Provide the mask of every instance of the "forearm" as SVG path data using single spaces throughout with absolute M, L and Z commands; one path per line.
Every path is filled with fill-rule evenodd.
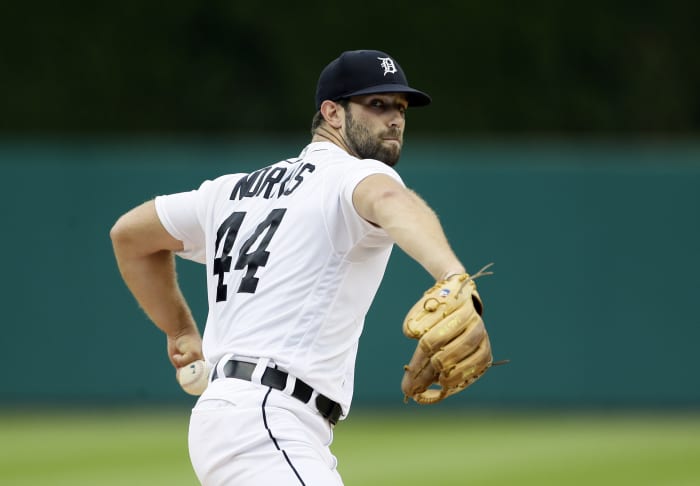
M 127 251 L 120 250 L 119 246 L 115 244 L 115 254 L 120 272 L 127 286 L 141 307 L 154 324 L 171 338 L 175 338 L 181 335 L 198 331 L 189 307 L 178 285 L 177 280 L 173 252 L 165 250 L 141 256 L 129 255 Z
M 178 368 L 202 357 L 202 349 L 201 337 L 188 305 L 179 288 L 175 269 L 174 252 L 183 250 L 183 243 L 173 237 L 164 229 L 157 214 L 154 201 L 149 201 L 121 216 L 110 231 L 115 256 L 121 275 L 127 286 L 149 318 L 167 335 L 168 355 L 172 364 Z
M 376 223 L 384 229 L 402 250 L 424 267 L 427 272 L 438 281 L 450 274 L 461 273 L 466 270 L 450 246 L 438 217 L 430 207 L 416 194 L 411 191 L 389 192 L 376 202 L 374 213 Z

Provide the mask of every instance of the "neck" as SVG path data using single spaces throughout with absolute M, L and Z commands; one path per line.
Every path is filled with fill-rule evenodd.
M 358 155 L 352 150 L 340 131 L 335 129 L 330 129 L 325 126 L 320 126 L 313 135 L 311 142 L 318 142 L 325 141 L 333 143 L 351 155 L 356 156 Z

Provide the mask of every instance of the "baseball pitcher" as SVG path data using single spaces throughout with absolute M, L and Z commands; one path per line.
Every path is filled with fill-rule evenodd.
M 406 398 L 422 404 L 435 403 L 471 385 L 494 363 L 482 315 L 483 304 L 474 279 L 451 248 L 438 219 L 428 205 L 406 186 L 394 168 L 402 151 L 407 109 L 430 104 L 430 96 L 409 86 L 404 72 L 395 59 L 381 50 L 346 51 L 322 70 L 317 85 L 311 142 L 298 154 L 248 173 L 229 174 L 201 183 L 189 192 L 159 196 L 127 212 L 110 231 L 117 262 L 125 282 L 150 319 L 167 335 L 167 353 L 176 370 L 203 359 L 208 373 L 190 420 L 189 449 L 194 470 L 203 485 L 342 485 L 330 447 L 335 425 L 349 415 L 352 402 L 356 353 L 364 320 L 381 281 L 394 244 L 398 245 L 430 274 L 436 282 L 411 309 L 402 324 L 405 335 L 418 341 L 414 355 L 408 358 L 401 387 Z M 202 338 L 177 284 L 174 254 L 205 266 L 209 310 Z

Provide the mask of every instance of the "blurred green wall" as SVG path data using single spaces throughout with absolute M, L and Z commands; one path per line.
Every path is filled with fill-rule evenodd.
M 503 405 L 700 405 L 697 354 L 700 330 L 696 301 L 700 290 L 700 144 L 525 141 L 472 141 L 410 140 L 398 168 L 408 185 L 424 196 L 437 211 L 456 250 L 472 272 L 488 262 L 495 261 L 495 275 L 478 281 L 496 359 L 510 358 L 512 364 L 492 370 L 470 390 L 450 399 L 450 404 Z M 113 258 L 108 232 L 116 218 L 131 207 L 158 194 L 191 189 L 203 180 L 229 172 L 246 171 L 298 153 L 307 138 L 278 141 L 92 141 L 58 142 L 6 141 L 0 146 L 3 276 L 1 285 L 4 384 L 0 390 L 0 403 L 39 403 L 192 402 L 178 388 L 165 353 L 165 338 L 145 318 L 121 281 Z M 431 283 L 428 275 L 397 248 L 366 324 L 358 358 L 356 404 L 401 403 L 400 378 L 415 344 L 401 335 L 401 321 L 408 308 Z M 206 314 L 203 267 L 178 260 L 183 289 L 202 325 Z

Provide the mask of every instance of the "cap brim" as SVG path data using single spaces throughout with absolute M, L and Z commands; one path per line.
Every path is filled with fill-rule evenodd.
M 337 99 L 345 98 L 362 95 L 384 93 L 404 93 L 406 94 L 409 105 L 416 107 L 429 105 L 432 100 L 430 96 L 420 91 L 404 85 L 394 84 L 386 84 L 382 85 L 374 86 L 351 92 L 338 97 Z

